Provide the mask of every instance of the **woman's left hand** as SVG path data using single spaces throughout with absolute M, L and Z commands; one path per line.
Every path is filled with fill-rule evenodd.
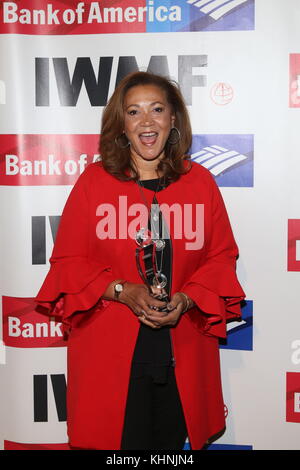
M 177 323 L 183 311 L 186 307 L 186 301 L 184 295 L 179 292 L 175 293 L 168 304 L 168 311 L 160 312 L 162 311 L 153 310 L 153 314 L 139 317 L 139 320 L 143 323 L 155 329 L 161 328 L 163 326 L 175 326 Z

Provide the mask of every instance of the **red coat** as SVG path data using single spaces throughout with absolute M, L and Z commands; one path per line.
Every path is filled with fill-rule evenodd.
M 100 204 L 109 203 L 118 209 L 119 195 L 127 196 L 129 205 L 142 202 L 138 185 L 134 182 L 122 182 L 104 171 L 101 162 L 89 165 L 79 178 L 68 199 L 62 217 L 50 262 L 51 268 L 36 298 L 37 302 L 44 307 L 47 314 L 59 315 L 69 332 L 68 343 L 68 383 L 67 394 L 68 434 L 71 446 L 83 448 L 118 450 L 120 446 L 131 362 L 140 324 L 137 318 L 127 306 L 115 301 L 99 300 L 110 282 L 117 279 L 125 279 L 136 284 L 141 282 L 135 263 L 136 242 L 132 238 L 100 240 L 96 235 L 96 227 L 101 217 L 96 215 L 96 209 Z M 191 241 L 172 237 L 174 226 L 172 216 L 170 225 L 173 253 L 171 295 L 180 290 L 186 293 L 195 301 L 197 306 L 182 315 L 176 327 L 171 329 L 171 333 L 176 363 L 175 373 L 192 449 L 201 449 L 208 438 L 223 429 L 225 425 L 220 373 L 218 337 L 226 337 L 226 319 L 240 317 L 240 301 L 245 295 L 236 278 L 235 265 L 237 250 L 224 204 L 218 188 L 209 171 L 194 162 L 191 170 L 178 181 L 157 193 L 157 203 L 204 204 L 205 232 L 203 249 L 187 250 L 185 243 Z M 143 189 L 150 206 L 154 192 Z M 128 222 L 134 218 L 128 216 Z

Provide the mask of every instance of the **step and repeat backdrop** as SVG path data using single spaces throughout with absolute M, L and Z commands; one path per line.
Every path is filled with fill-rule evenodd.
M 300 0 L 184 0 L 40 1 L 18 0 L 0 3 L 0 161 L 1 233 L 0 254 L 1 272 L 0 425 L 0 445 L 2 449 L 69 449 L 66 428 L 66 348 L 60 323 L 36 313 L 33 300 L 49 268 L 49 259 L 63 207 L 73 185 L 86 166 L 97 159 L 101 113 L 116 85 L 123 76 L 134 70 L 149 70 L 170 76 L 179 83 L 189 109 L 193 130 L 192 159 L 210 170 L 223 194 L 240 251 L 237 274 L 247 295 L 242 321 L 228 324 L 228 338 L 220 347 L 227 431 L 208 449 L 277 449 L 294 450 L 300 448 L 300 341 L 299 298 L 300 266 L 300 172 L 299 149 L 300 107 Z

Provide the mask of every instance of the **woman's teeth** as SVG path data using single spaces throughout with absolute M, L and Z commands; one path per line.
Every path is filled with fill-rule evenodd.
M 157 133 L 153 132 L 149 132 L 147 133 L 143 133 L 139 135 L 141 142 L 146 145 L 150 145 L 154 143 L 155 143 L 157 137 Z

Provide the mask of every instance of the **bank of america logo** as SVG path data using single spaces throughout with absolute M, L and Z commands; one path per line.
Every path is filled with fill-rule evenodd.
M 209 147 L 206 147 L 202 150 L 191 155 L 192 160 L 198 163 L 210 170 L 211 173 L 215 176 L 217 176 L 230 168 L 243 161 L 247 159 L 247 156 L 240 153 L 234 150 L 230 150 L 225 148 L 218 145 L 213 145 Z
M 202 0 L 187 0 L 187 4 L 192 4 L 196 7 L 203 13 L 208 15 L 215 20 L 219 20 L 223 16 L 229 13 L 237 7 L 241 5 L 246 3 L 248 0 Z
M 255 0 L 178 0 L 174 1 L 168 0 L 147 0 L 147 5 L 152 8 L 156 7 L 157 14 L 153 16 L 153 20 L 150 21 L 150 14 L 146 22 L 146 32 L 179 32 L 202 31 L 214 31 L 253 30 L 255 27 Z M 171 13 L 167 16 L 167 10 Z
M 193 135 L 193 143 L 190 151 L 191 159 L 195 162 L 203 166 L 209 170 L 215 178 L 218 186 L 229 187 L 253 187 L 253 182 L 254 141 L 254 136 L 250 134 L 244 134 L 238 135 L 226 134 L 220 135 L 216 134 L 196 135 Z

